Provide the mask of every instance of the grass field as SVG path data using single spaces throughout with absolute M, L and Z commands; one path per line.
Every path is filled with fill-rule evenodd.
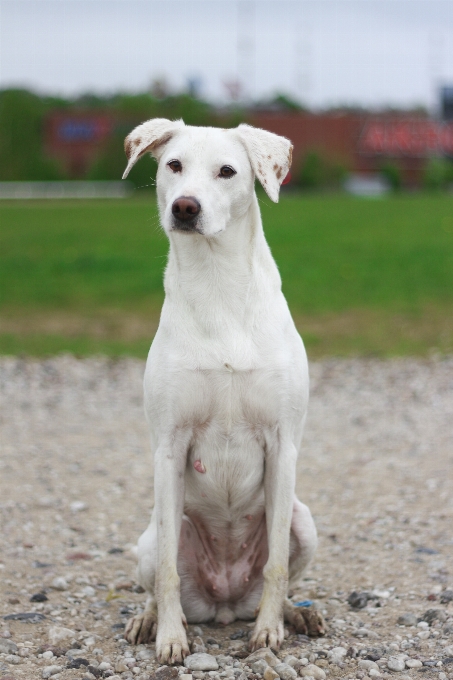
M 310 355 L 343 354 L 424 354 L 433 350 L 453 352 L 453 197 L 444 195 L 403 195 L 381 200 L 366 200 L 343 196 L 303 196 L 286 194 L 276 206 L 262 195 L 261 204 L 266 234 L 282 275 L 284 291 Z M 162 278 L 168 243 L 159 226 L 153 195 L 147 198 L 112 201 L 10 202 L 0 205 L 0 353 L 52 354 L 63 350 L 83 354 L 97 352 L 146 356 L 163 301 Z

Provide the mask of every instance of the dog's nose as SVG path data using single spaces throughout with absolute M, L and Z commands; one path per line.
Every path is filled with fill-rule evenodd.
M 201 207 L 199 202 L 193 197 L 180 197 L 173 202 L 172 207 L 172 212 L 173 216 L 179 220 L 183 221 L 187 221 L 192 220 L 200 213 Z

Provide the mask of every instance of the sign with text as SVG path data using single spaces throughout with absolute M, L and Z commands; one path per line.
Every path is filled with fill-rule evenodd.
M 359 142 L 359 152 L 368 155 L 382 155 L 394 157 L 428 157 L 434 155 L 453 155 L 453 123 L 441 122 L 423 119 L 403 120 L 372 120 L 365 123 Z

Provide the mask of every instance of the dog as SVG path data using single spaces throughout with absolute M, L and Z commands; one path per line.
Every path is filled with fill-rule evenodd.
M 153 119 L 135 128 L 124 141 L 128 162 L 124 178 L 139 158 L 149 152 L 158 160 L 156 183 L 160 221 L 171 245 L 164 279 L 165 297 L 158 329 L 149 353 L 144 378 L 145 409 L 150 428 L 155 470 L 155 504 L 150 524 L 137 543 L 138 580 L 148 594 L 144 612 L 128 620 L 124 637 L 132 644 L 156 641 L 157 658 L 161 664 L 179 664 L 190 653 L 185 630 L 186 624 L 213 621 L 223 624 L 258 616 L 249 644 L 252 651 L 265 646 L 277 650 L 284 638 L 284 618 L 303 634 L 318 635 L 325 631 L 320 613 L 292 605 L 287 590 L 296 586 L 316 550 L 317 534 L 310 510 L 295 497 L 296 464 L 308 405 L 309 381 L 306 353 L 281 290 L 281 279 L 264 235 L 254 183 L 256 176 L 271 200 L 277 203 L 280 186 L 289 170 L 293 146 L 286 138 L 243 124 L 233 129 L 187 126 L 181 121 Z

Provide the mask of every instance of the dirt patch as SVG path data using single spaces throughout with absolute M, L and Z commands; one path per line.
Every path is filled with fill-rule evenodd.
M 293 657 L 297 674 L 352 678 L 453 678 L 453 602 L 448 598 L 453 586 L 453 358 L 442 360 L 328 360 L 313 363 L 310 410 L 297 479 L 298 496 L 312 508 L 320 536 L 319 550 L 295 599 L 311 599 L 324 613 L 330 628 L 325 638 L 309 640 L 290 629 L 279 658 Z M 111 677 L 148 679 L 157 669 L 153 646 L 130 647 L 121 637 L 127 617 L 143 608 L 144 596 L 136 585 L 131 548 L 147 523 L 152 505 L 152 466 L 142 402 L 143 361 L 92 359 L 80 361 L 68 356 L 40 362 L 5 358 L 0 361 L 0 503 L 2 526 L 0 540 L 1 580 L 0 673 L 26 680 L 43 677 L 52 671 L 59 679 Z M 206 678 L 261 678 L 259 669 L 244 664 L 250 623 L 238 621 L 229 626 L 189 626 L 189 638 L 200 636 L 208 653 L 217 657 L 220 669 L 206 674 Z

